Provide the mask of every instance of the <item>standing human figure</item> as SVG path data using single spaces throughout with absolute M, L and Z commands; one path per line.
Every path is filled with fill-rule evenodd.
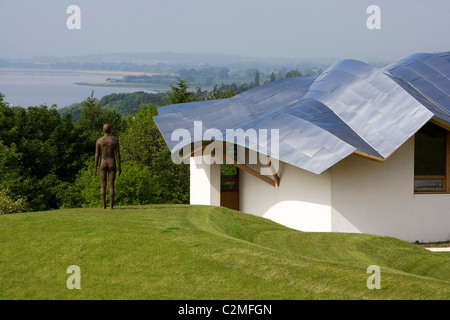
M 115 192 L 114 187 L 116 173 L 117 169 L 120 177 L 121 173 L 120 152 L 118 139 L 110 135 L 111 128 L 109 124 L 104 124 L 103 127 L 104 136 L 98 139 L 96 143 L 95 162 L 95 168 L 94 175 L 96 177 L 99 160 L 101 157 L 99 174 L 101 185 L 101 199 L 103 208 L 106 209 L 106 191 L 107 179 L 109 183 L 109 195 L 110 209 L 113 209 Z

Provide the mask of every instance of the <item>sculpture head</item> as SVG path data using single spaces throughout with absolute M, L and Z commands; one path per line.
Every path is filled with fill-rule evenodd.
M 109 134 L 110 134 L 111 130 L 111 128 L 109 124 L 104 124 L 103 127 L 103 132 Z

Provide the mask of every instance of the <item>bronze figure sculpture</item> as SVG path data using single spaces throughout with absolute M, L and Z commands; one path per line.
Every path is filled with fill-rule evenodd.
M 101 199 L 103 208 L 106 209 L 106 191 L 107 179 L 109 186 L 109 195 L 110 209 L 113 209 L 115 191 L 114 186 L 116 171 L 121 175 L 120 151 L 118 139 L 110 135 L 111 129 L 110 124 L 104 124 L 103 127 L 104 136 L 98 139 L 96 143 L 95 164 L 94 176 L 97 176 L 97 169 L 100 157 L 101 157 L 99 174 L 101 185 Z

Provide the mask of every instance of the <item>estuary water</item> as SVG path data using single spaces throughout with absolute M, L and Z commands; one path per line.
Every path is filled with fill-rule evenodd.
M 152 93 L 157 91 L 149 89 L 126 87 L 108 87 L 77 85 L 76 82 L 84 82 L 103 81 L 107 78 L 121 78 L 123 75 L 116 73 L 112 74 L 107 72 L 89 72 L 65 70 L 61 70 L 19 69 L 0 69 L 0 92 L 5 96 L 4 100 L 15 106 L 21 106 L 23 107 L 45 105 L 49 106 L 56 104 L 58 108 L 81 102 L 91 95 L 93 89 L 94 91 L 94 97 L 100 99 L 104 96 L 113 93 L 125 93 L 141 91 Z

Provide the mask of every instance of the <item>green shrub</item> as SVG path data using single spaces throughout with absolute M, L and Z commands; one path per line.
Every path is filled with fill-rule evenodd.
M 148 167 L 136 163 L 132 161 L 127 161 L 122 163 L 122 172 L 121 177 L 116 173 L 115 186 L 115 205 L 119 206 L 149 204 L 155 202 L 155 186 L 156 184 Z M 79 173 L 74 184 L 66 184 L 61 187 L 58 193 L 62 208 L 81 207 L 101 207 L 100 192 L 100 182 L 98 174 L 94 178 L 94 162 L 90 159 Z M 107 187 L 106 194 L 106 200 L 109 201 L 109 190 Z
M 9 214 L 21 212 L 26 211 L 27 205 L 25 199 L 21 197 L 13 198 L 15 197 L 11 196 L 9 190 L 0 190 L 0 214 Z

